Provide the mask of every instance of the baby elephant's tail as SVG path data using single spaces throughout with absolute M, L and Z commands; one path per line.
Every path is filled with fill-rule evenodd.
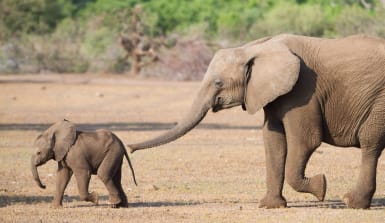
M 134 170 L 132 164 L 128 155 L 126 149 L 124 149 L 124 153 L 127 160 L 132 173 L 133 179 L 136 186 L 137 186 L 137 183 Z
M 123 143 L 119 140 L 120 143 L 124 151 L 124 154 L 128 162 L 129 166 L 130 167 L 134 182 L 137 187 L 137 183 L 134 170 L 131 162 L 126 149 Z

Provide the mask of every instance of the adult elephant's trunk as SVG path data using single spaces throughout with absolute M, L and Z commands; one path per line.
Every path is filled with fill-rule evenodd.
M 168 131 L 150 140 L 143 142 L 137 144 L 127 145 L 130 149 L 131 152 L 138 150 L 159 146 L 173 141 L 179 138 L 191 130 L 200 123 L 200 121 L 204 118 L 208 111 L 211 107 L 211 99 L 201 91 L 196 98 L 192 105 L 189 113 L 186 114 L 178 124 Z M 206 101 L 205 98 L 209 98 Z
M 35 156 L 34 154 L 31 158 L 31 168 L 32 174 L 34 178 L 35 181 L 40 188 L 45 189 L 46 187 L 47 186 L 43 185 L 38 174 L 37 167 L 39 165 L 36 165 L 35 160 Z

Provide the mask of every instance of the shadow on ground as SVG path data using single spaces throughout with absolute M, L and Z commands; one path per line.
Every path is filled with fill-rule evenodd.
M 91 131 L 98 129 L 108 129 L 112 131 L 149 131 L 166 130 L 171 128 L 177 123 L 168 123 L 146 122 L 132 122 L 128 123 L 92 123 L 76 124 L 80 130 Z M 31 130 L 42 131 L 46 130 L 51 124 L 31 123 L 19 123 L 15 124 L 9 123 L 4 124 L 0 124 L 0 131 L 18 130 L 29 131 Z M 228 129 L 251 130 L 257 130 L 263 128 L 260 126 L 241 126 L 222 124 L 207 123 L 203 123 L 197 126 L 198 129 Z
M 204 202 L 196 201 L 179 201 L 169 202 L 161 201 L 157 201 L 155 202 L 144 202 L 130 203 L 129 206 L 130 207 L 138 208 L 143 207 L 165 207 L 182 206 L 192 206 L 197 205 L 204 204 Z
M 46 203 L 50 204 L 53 200 L 53 196 L 39 196 L 19 195 L 0 195 L 0 208 L 12 205 L 19 204 L 27 204 L 31 205 L 39 203 Z M 80 201 L 80 200 L 79 196 L 72 196 L 64 195 L 63 200 L 63 205 L 66 206 L 72 204 L 70 203 L 76 201 Z M 95 205 L 89 202 L 85 202 L 84 204 L 72 206 L 68 206 L 69 208 L 78 207 L 86 207 L 95 206 Z M 108 201 L 108 196 L 104 195 L 105 196 L 99 196 L 99 201 L 103 201 L 104 202 Z M 107 204 L 105 205 L 100 205 L 103 206 L 108 206 Z
M 311 207 L 320 208 L 339 209 L 346 209 L 348 208 L 346 204 L 341 200 L 325 200 L 327 201 L 319 202 L 315 201 L 307 202 L 297 201 L 299 202 L 289 202 L 288 207 L 295 208 L 304 208 Z M 371 207 L 370 209 L 376 210 L 381 209 L 385 209 L 385 198 L 377 198 L 372 200 Z
M 15 195 L 9 195 L 11 196 L 5 195 L 0 195 L 0 208 L 8 206 L 15 204 L 25 204 L 44 203 L 50 203 L 53 199 L 53 197 L 51 196 L 35 196 Z
M 51 203 L 54 197 L 50 196 L 36 196 L 14 195 L 9 196 L 5 195 L 0 195 L 0 208 L 16 204 L 29 204 L 31 205 L 39 203 Z M 159 207 L 191 206 L 199 205 L 209 203 L 222 203 L 218 201 L 200 201 L 198 200 L 194 201 L 190 200 L 188 201 L 160 201 L 138 202 L 129 202 L 129 207 L 134 208 Z M 315 208 L 338 209 L 347 209 L 348 207 L 340 200 L 327 200 L 323 202 L 311 201 L 306 202 L 300 201 L 289 202 L 288 205 L 289 208 Z M 71 205 L 71 202 L 79 201 L 79 196 L 70 196 L 64 195 L 63 203 L 66 208 L 89 207 L 95 206 L 94 204 L 87 202 L 81 204 Z M 381 210 L 385 209 L 385 198 L 377 198 L 372 200 L 371 206 L 370 210 Z M 109 207 L 108 202 L 108 196 L 104 195 L 105 196 L 99 196 L 99 201 L 103 201 L 103 204 L 97 205 L 100 207 Z
M 45 203 L 49 204 L 53 201 L 53 196 L 38 196 L 16 195 L 9 195 L 11 196 L 4 195 L 0 195 L 0 208 L 12 205 L 19 204 L 26 204 L 31 205 L 41 203 Z M 154 202 L 132 202 L 134 203 L 129 202 L 129 207 L 135 208 L 148 207 L 162 207 L 185 206 L 189 206 L 202 204 L 205 202 L 195 201 L 156 201 Z M 63 205 L 67 208 L 89 207 L 96 206 L 95 204 L 89 202 L 85 202 L 81 204 L 72 205 L 71 203 L 75 201 L 80 201 L 79 196 L 69 196 L 65 195 L 63 199 Z M 103 196 L 99 196 L 99 202 L 102 201 L 102 204 L 99 204 L 98 207 L 109 207 L 108 201 L 109 197 L 105 195 Z
M 9 195 L 11 196 L 5 195 L 0 195 L 0 208 L 16 204 L 27 204 L 46 203 L 51 203 L 53 199 L 53 196 L 38 196 L 18 195 Z M 79 197 L 75 196 L 67 196 L 65 195 L 63 200 L 63 204 L 65 202 L 70 202 L 75 200 L 79 200 Z

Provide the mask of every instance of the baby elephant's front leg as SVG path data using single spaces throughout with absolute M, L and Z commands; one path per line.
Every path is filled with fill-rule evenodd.
M 88 170 L 79 170 L 81 171 L 77 171 L 74 173 L 77 181 L 78 189 L 80 197 L 80 200 L 87 201 L 91 202 L 97 205 L 98 203 L 98 194 L 95 192 L 89 193 L 88 190 L 90 180 L 91 176 Z
M 62 207 L 62 205 L 63 195 L 66 187 L 72 175 L 72 171 L 69 169 L 65 167 L 60 163 L 58 163 L 58 167 L 56 183 L 56 192 L 54 196 L 54 198 L 52 202 L 52 207 L 54 208 L 58 208 Z

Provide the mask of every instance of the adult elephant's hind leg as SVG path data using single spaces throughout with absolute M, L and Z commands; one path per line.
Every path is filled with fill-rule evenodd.
M 378 159 L 380 154 L 379 150 L 373 150 L 366 148 L 362 148 L 361 166 L 358 180 L 356 185 L 354 189 L 344 195 L 343 200 L 347 205 L 348 207 L 353 208 L 360 208 L 365 209 L 370 207 L 371 201 L 373 196 L 376 189 L 376 172 Z
M 285 199 L 282 195 L 283 184 L 284 180 L 284 174 L 286 154 L 286 141 L 282 123 L 279 121 L 269 118 L 268 114 L 265 114 L 266 118 L 263 129 L 263 134 L 265 150 L 266 162 L 266 180 L 267 192 L 264 198 L 260 202 L 259 207 L 271 208 L 275 208 L 286 207 L 287 203 Z
M 355 187 L 351 191 L 344 195 L 343 201 L 351 208 L 361 208 L 365 209 L 370 207 L 371 201 L 376 189 L 376 176 L 378 159 L 383 151 L 385 144 L 385 119 L 383 115 L 377 115 L 382 114 L 383 106 L 373 107 L 373 113 L 368 118 L 367 122 L 363 125 L 359 134 L 359 138 L 361 146 L 361 165 L 358 180 Z

